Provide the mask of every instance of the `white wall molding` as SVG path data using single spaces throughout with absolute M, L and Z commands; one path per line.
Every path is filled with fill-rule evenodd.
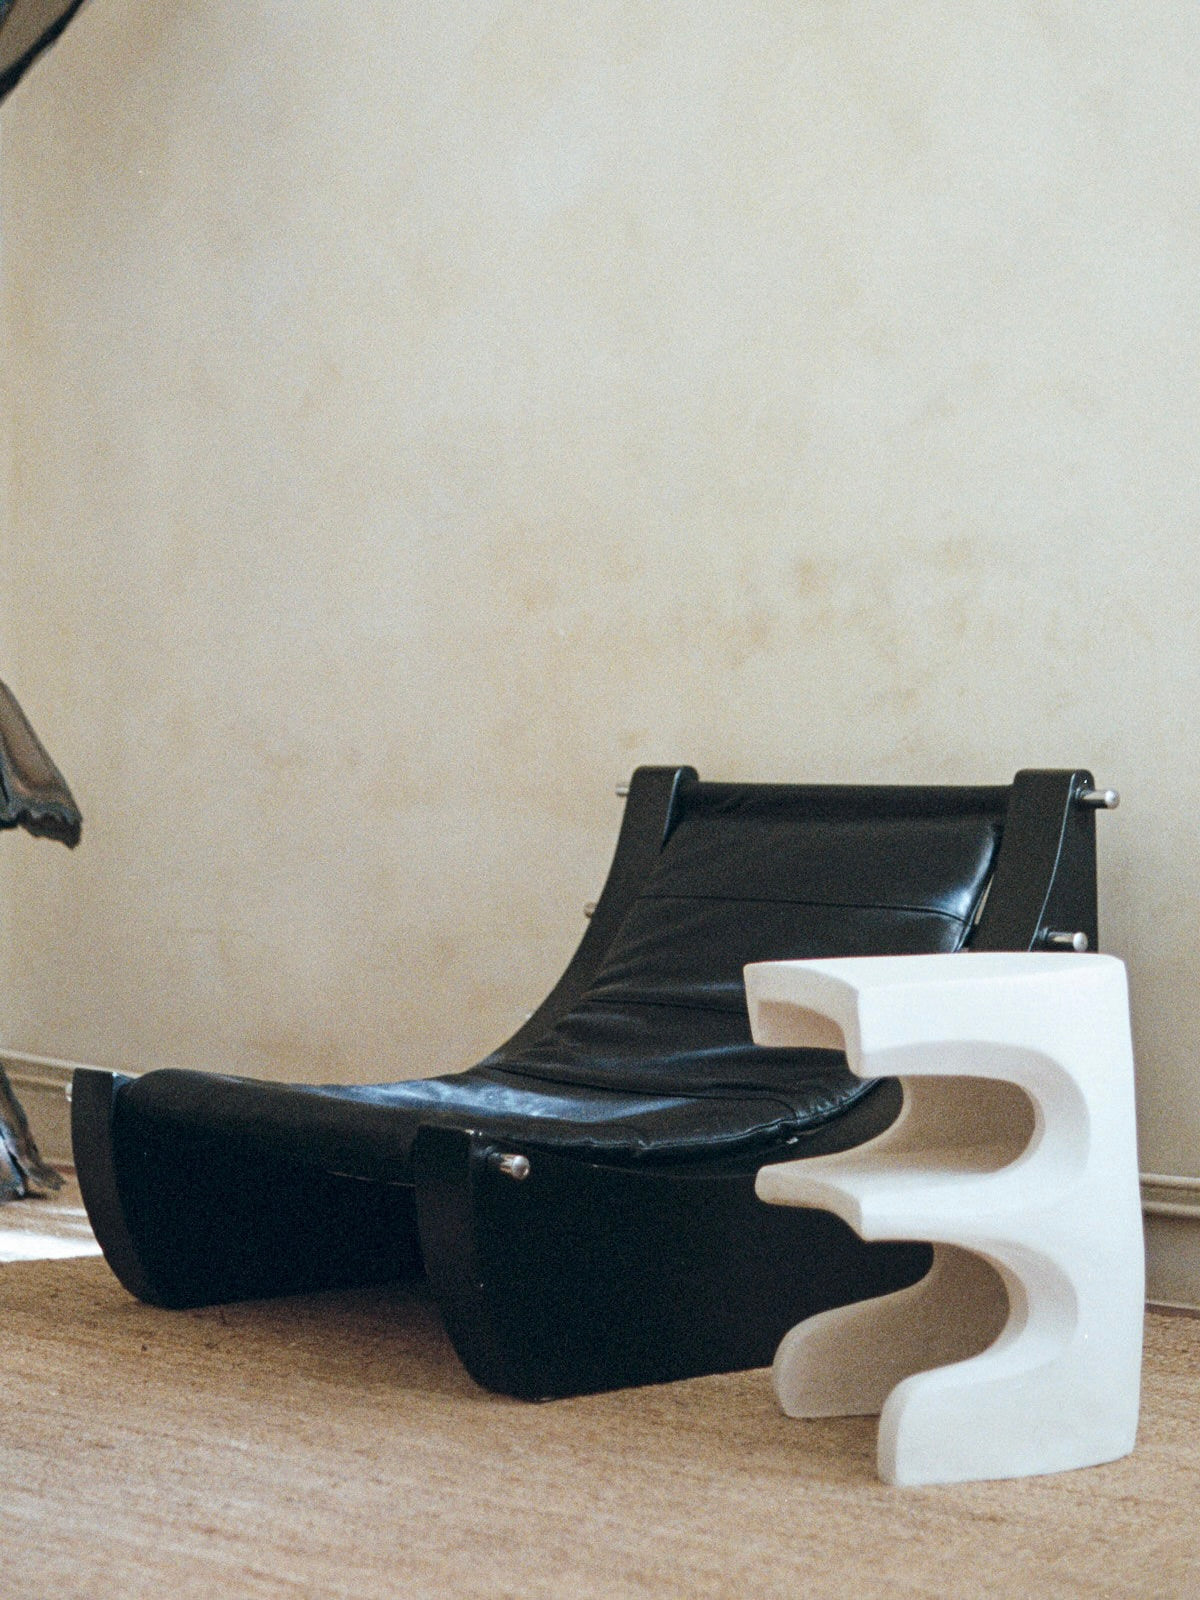
M 1200 1310 L 1200 1178 L 1157 1173 L 1143 1173 L 1141 1179 L 1142 1204 L 1145 1221 L 1148 1299 L 1153 1303 Z
M 84 1064 L 59 1059 L 0 1049 L 0 1062 L 14 1086 L 21 1085 L 28 1087 L 66 1089 L 76 1068 Z
M 1166 1216 L 1200 1221 L 1200 1178 L 1186 1177 L 1165 1174 L 1143 1173 L 1141 1179 L 1142 1208 L 1145 1214 L 1152 1216 Z

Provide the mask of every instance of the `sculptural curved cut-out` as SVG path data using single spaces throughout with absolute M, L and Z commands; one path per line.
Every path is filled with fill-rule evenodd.
M 884 1481 L 905 1484 L 1026 1475 L 1096 1464 L 1130 1452 L 1137 1428 L 1144 1293 L 1144 1259 L 1137 1171 L 1133 1071 L 1124 967 L 1109 956 L 1017 953 L 758 963 L 745 971 L 752 1028 L 759 1043 L 796 1045 L 836 1027 L 852 1070 L 864 1079 L 895 1072 L 905 1086 L 906 1110 L 884 1134 L 850 1152 L 761 1168 L 755 1189 L 765 1202 L 831 1208 L 868 1240 L 920 1239 L 935 1243 L 935 1263 L 926 1278 L 907 1290 L 819 1314 L 790 1330 L 775 1356 L 775 1391 L 791 1416 L 881 1413 L 877 1462 Z

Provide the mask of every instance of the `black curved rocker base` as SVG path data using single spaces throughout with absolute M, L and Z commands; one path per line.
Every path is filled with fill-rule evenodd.
M 148 1303 L 176 1309 L 402 1278 L 421 1270 L 412 1186 L 374 1183 L 326 1172 L 285 1159 L 257 1157 L 250 1168 L 238 1146 L 217 1141 L 157 1142 L 138 1130 L 121 1129 L 116 1098 L 129 1077 L 83 1068 L 73 1075 L 72 1136 L 77 1174 L 92 1228 L 114 1273 L 131 1293 Z
M 932 1255 L 927 1244 L 867 1245 L 829 1213 L 764 1206 L 754 1196 L 755 1165 L 729 1170 L 642 1171 L 582 1162 L 547 1151 L 530 1151 L 528 1178 L 518 1182 L 501 1171 L 496 1143 L 465 1131 L 423 1128 L 414 1145 L 412 1186 L 345 1177 L 280 1160 L 258 1165 L 250 1185 L 241 1151 L 122 1139 L 114 1126 L 115 1093 L 129 1078 L 83 1069 L 74 1079 L 72 1114 L 78 1176 L 95 1233 L 115 1274 L 130 1292 L 150 1304 L 180 1308 L 426 1275 L 457 1353 L 472 1378 L 488 1389 L 526 1399 L 543 1399 L 766 1365 L 789 1327 L 820 1310 L 908 1286 L 926 1274 Z M 900 1106 L 896 1085 L 886 1084 L 820 1138 L 820 1153 L 863 1141 L 890 1123 Z
M 425 1275 L 464 1366 L 485 1387 L 525 1398 L 545 1398 L 768 1364 L 783 1334 L 810 1314 L 916 1283 L 932 1260 L 926 1244 L 866 1244 L 830 1213 L 760 1204 L 753 1186 L 760 1165 L 857 1146 L 889 1126 L 902 1106 L 898 1084 L 863 1085 L 836 1052 L 757 1049 L 750 1040 L 741 969 L 750 960 L 1039 947 L 1058 929 L 1080 930 L 1095 945 L 1094 812 L 1078 799 L 1092 784 L 1087 772 L 1021 772 L 1011 787 L 965 789 L 702 784 L 690 768 L 641 768 L 634 774 L 613 866 L 584 939 L 559 983 L 522 1030 L 476 1068 L 439 1078 L 368 1085 L 286 1085 L 169 1069 L 138 1078 L 78 1071 L 72 1109 L 75 1164 L 98 1242 L 124 1286 L 149 1303 L 179 1307 Z
M 539 1154 L 525 1182 L 513 1182 L 497 1168 L 495 1147 L 465 1133 L 439 1129 L 421 1133 L 415 1154 L 418 1225 L 428 1277 L 456 1351 L 469 1373 L 484 1387 L 526 1399 L 549 1398 L 768 1365 L 788 1328 L 818 1311 L 908 1286 L 926 1275 L 933 1255 L 924 1244 L 865 1245 L 843 1222 L 827 1213 L 783 1207 L 778 1219 L 754 1195 L 754 1172 L 680 1174 L 664 1182 L 661 1174 L 580 1165 L 562 1156 Z

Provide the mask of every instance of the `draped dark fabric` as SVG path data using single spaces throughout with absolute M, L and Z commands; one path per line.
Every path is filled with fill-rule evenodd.
M 60 35 L 82 5 L 85 0 L 0 0 L 0 100 L 8 95 L 33 63 Z
M 82 817 L 67 785 L 9 688 L 0 682 L 0 829 L 22 827 L 36 836 L 49 837 L 74 847 L 81 837 Z M 41 1160 L 20 1103 L 0 1065 L 0 1201 L 48 1192 L 61 1186 L 61 1178 Z
M 73 848 L 81 837 L 82 817 L 69 788 L 11 691 L 0 681 L 0 829 L 21 826 L 34 835 L 55 839 Z

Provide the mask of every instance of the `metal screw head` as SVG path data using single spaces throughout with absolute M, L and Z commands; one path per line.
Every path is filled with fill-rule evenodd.
M 618 798 L 627 798 L 630 791 L 630 786 L 628 782 L 617 784 L 615 792 Z
M 1043 943 L 1053 948 L 1070 950 L 1079 953 L 1085 953 L 1089 948 L 1089 940 L 1087 934 L 1082 931 L 1046 931 L 1043 935 Z
M 530 1175 L 531 1167 L 528 1159 L 524 1154 L 500 1153 L 495 1160 L 496 1167 L 499 1172 L 515 1181 L 523 1181 Z
M 1119 805 L 1120 799 L 1119 793 L 1114 789 L 1094 789 L 1086 788 L 1078 791 L 1076 795 L 1076 802 L 1093 809 L 1114 809 Z

